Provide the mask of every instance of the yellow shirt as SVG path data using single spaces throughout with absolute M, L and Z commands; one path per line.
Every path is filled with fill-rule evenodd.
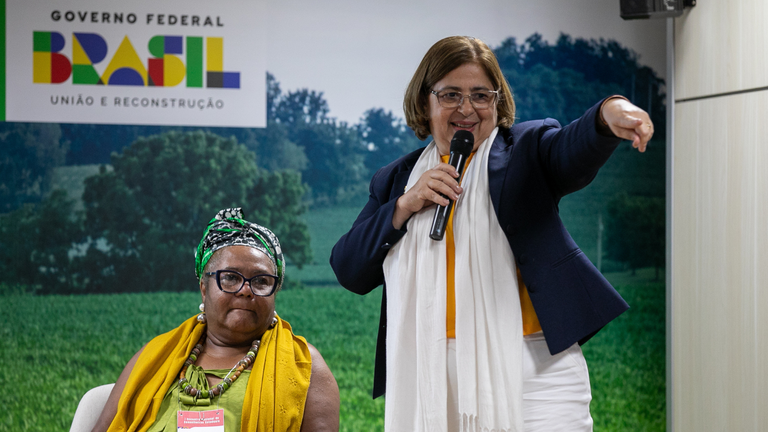
M 453 232 L 453 217 L 454 213 L 452 210 L 447 221 L 445 234 L 446 246 L 447 270 L 447 295 L 446 302 L 447 306 L 446 317 L 446 333 L 448 338 L 455 338 L 455 314 L 456 310 L 455 301 L 455 248 Z M 531 301 L 526 287 L 522 279 L 519 269 L 517 269 L 517 275 L 521 308 L 523 323 L 523 334 L 526 335 L 542 330 Z M 465 171 L 471 161 L 475 153 L 473 152 L 469 157 L 465 165 Z M 448 163 L 449 155 L 441 156 L 443 162 Z

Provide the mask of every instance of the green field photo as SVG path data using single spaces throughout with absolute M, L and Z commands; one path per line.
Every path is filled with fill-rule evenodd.
M 341 431 L 383 431 L 385 398 L 371 399 L 375 349 L 382 289 L 361 297 L 340 287 L 329 264 L 332 247 L 348 230 L 367 200 L 368 183 L 378 168 L 423 145 L 394 113 L 374 105 L 354 124 L 335 119 L 321 90 L 302 88 L 283 92 L 277 77 L 267 72 L 267 128 L 203 128 L 164 126 L 0 123 L 0 146 L 9 157 L 0 160 L 0 403 L 0 431 L 68 431 L 80 398 L 92 387 L 115 382 L 126 363 L 149 340 L 197 314 L 200 297 L 194 274 L 194 250 L 207 223 L 221 208 L 243 206 L 246 219 L 267 226 L 278 235 L 288 263 L 285 289 L 277 294 L 276 311 L 321 352 L 338 381 L 341 398 Z M 553 45 L 536 32 L 523 41 L 510 36 L 494 50 L 517 101 L 516 122 L 551 116 L 565 125 L 605 96 L 622 92 L 650 113 L 658 134 L 642 155 L 624 141 L 589 186 L 559 202 L 560 216 L 575 241 L 632 307 L 582 347 L 589 366 L 592 391 L 591 411 L 597 432 L 666 430 L 664 236 L 665 158 L 664 81 L 651 69 L 638 63 L 637 54 L 614 41 L 575 39 L 563 33 Z

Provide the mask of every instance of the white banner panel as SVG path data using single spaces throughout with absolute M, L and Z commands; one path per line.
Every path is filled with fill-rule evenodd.
M 263 2 L 251 0 L 223 0 L 214 2 L 197 0 L 127 1 L 100 0 L 6 0 L 6 121 L 30 122 L 134 124 L 204 126 L 266 127 L 266 77 Z

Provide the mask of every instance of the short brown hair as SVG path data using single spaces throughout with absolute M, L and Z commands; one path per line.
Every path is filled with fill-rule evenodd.
M 510 127 L 514 122 L 515 106 L 509 86 L 501 71 L 497 60 L 493 52 L 485 43 L 478 39 L 465 36 L 452 36 L 443 39 L 434 44 L 425 55 L 412 78 L 406 91 L 403 105 L 407 124 L 415 133 L 420 140 L 426 139 L 431 133 L 429 126 L 430 117 L 428 107 L 428 99 L 433 86 L 450 72 L 464 64 L 473 63 L 478 64 L 487 74 L 495 90 L 500 90 L 497 103 L 498 126 Z

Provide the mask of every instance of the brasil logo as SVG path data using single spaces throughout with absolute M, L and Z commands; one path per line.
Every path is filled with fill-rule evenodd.
M 240 89 L 240 72 L 224 71 L 223 44 L 223 37 L 175 36 L 157 35 L 148 41 L 148 49 L 151 56 L 145 66 L 128 37 L 124 37 L 101 76 L 94 66 L 105 61 L 109 52 L 105 39 L 97 33 L 72 33 L 71 58 L 66 57 L 62 52 L 66 44 L 64 36 L 58 32 L 35 31 L 33 35 L 33 84 L 57 84 L 65 82 L 71 77 L 73 84 L 87 85 L 170 87 L 180 85 L 186 77 L 186 88 L 202 88 L 205 84 L 205 88 L 219 88 Z M 183 48 L 186 41 L 186 54 Z M 205 56 L 203 48 L 205 41 Z

